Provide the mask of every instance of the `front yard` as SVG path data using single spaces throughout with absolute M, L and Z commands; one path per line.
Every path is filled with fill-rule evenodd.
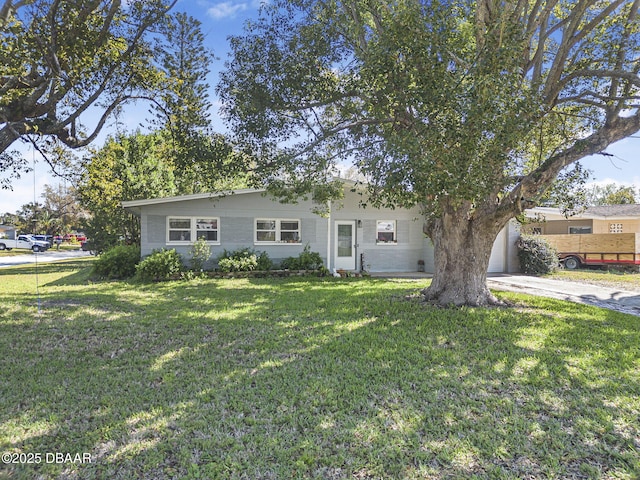
M 321 479 L 560 478 L 631 479 L 640 477 L 640 323 L 637 317 L 581 305 L 504 293 L 499 296 L 519 305 L 508 309 L 433 309 L 406 297 L 426 285 L 423 281 L 328 278 L 197 280 L 145 285 L 116 282 L 91 283 L 86 261 L 40 266 L 37 297 L 33 267 L 0 269 L 2 311 L 0 315 L 0 452 L 8 462 L 0 468 L 0 478 L 165 479 L 180 478 Z

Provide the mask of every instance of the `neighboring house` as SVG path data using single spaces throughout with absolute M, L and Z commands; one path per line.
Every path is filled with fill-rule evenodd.
M 640 204 L 627 204 L 625 205 L 606 205 L 589 207 L 582 213 L 566 218 L 558 208 L 551 208 L 541 207 L 532 209 L 527 212 L 530 217 L 539 216 L 544 221 L 526 225 L 522 230 L 531 233 L 547 235 L 564 234 L 598 234 L 621 233 L 640 233 Z
M 11 225 L 4 224 L 0 224 L 0 238 L 16 239 L 15 238 L 16 234 L 16 230 L 15 226 Z
M 523 226 L 523 232 L 542 235 L 558 252 L 561 260 L 567 268 L 572 269 L 585 265 L 640 265 L 640 205 L 609 205 L 589 207 L 581 213 L 567 218 L 556 208 L 536 208 L 528 211 L 528 216 L 537 222 Z
M 415 272 L 419 270 L 418 261 L 423 260 L 425 272 L 433 271 L 433 244 L 423 233 L 423 224 L 420 209 L 381 209 L 361 206 L 362 195 L 351 191 L 353 184 L 347 184 L 343 200 L 331 202 L 328 215 L 323 217 L 313 212 L 319 207 L 311 200 L 302 200 L 296 204 L 286 204 L 265 195 L 265 191 L 252 189 L 240 190 L 230 194 L 199 194 L 122 202 L 123 207 L 141 217 L 141 256 L 149 255 L 154 249 L 173 248 L 186 258 L 195 238 L 207 238 L 214 258 L 224 251 L 249 247 L 259 251 L 266 251 L 274 263 L 299 254 L 308 243 L 311 250 L 320 253 L 328 269 L 363 270 L 374 272 Z M 489 271 L 502 272 L 518 270 L 515 249 L 515 229 L 511 226 L 499 235 L 494 246 Z

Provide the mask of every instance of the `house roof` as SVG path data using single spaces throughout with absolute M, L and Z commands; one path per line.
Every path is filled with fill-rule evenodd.
M 593 206 L 586 208 L 583 212 L 567 217 L 573 219 L 605 219 L 628 218 L 640 217 L 640 204 L 622 204 L 620 205 L 607 205 Z M 568 218 L 557 208 L 543 207 L 540 207 L 529 210 L 530 213 L 542 215 L 549 220 L 556 220 Z
M 231 195 L 239 195 L 258 192 L 261 193 L 265 191 L 264 189 L 241 189 L 224 192 L 202 193 L 169 197 L 163 197 L 148 199 L 133 200 L 121 202 L 123 208 L 132 208 L 144 206 L 178 202 L 214 198 L 219 198 Z
M 620 205 L 605 205 L 588 207 L 585 212 L 587 214 L 602 217 L 609 217 L 613 216 L 618 217 L 625 216 L 640 216 L 640 204 L 624 204 Z
M 262 189 L 246 188 L 247 189 L 242 189 L 219 192 L 202 193 L 169 197 L 164 197 L 148 199 L 143 199 L 126 201 L 122 201 L 121 206 L 126 209 L 136 212 L 139 212 L 141 206 L 154 205 L 195 200 L 219 198 L 234 195 L 240 195 L 254 193 L 262 193 L 266 192 L 266 189 Z M 354 181 L 337 177 L 334 177 L 334 180 L 340 180 L 346 185 L 351 186 L 357 184 Z

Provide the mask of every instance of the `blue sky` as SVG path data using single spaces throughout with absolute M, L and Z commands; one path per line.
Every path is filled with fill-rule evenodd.
M 227 36 L 241 33 L 244 23 L 257 14 L 261 0 L 248 0 L 242 1 L 230 0 L 222 2 L 210 0 L 179 0 L 174 9 L 178 11 L 184 11 L 201 21 L 207 47 L 211 49 L 218 59 L 211 66 L 209 83 L 213 90 L 218 81 L 218 72 L 223 69 L 228 51 Z M 615 182 L 624 185 L 633 185 L 640 189 L 640 132 L 636 138 L 628 138 L 609 147 L 607 151 L 612 157 L 596 156 L 585 159 L 580 163 L 593 172 L 593 181 L 602 184 Z M 23 205 L 34 200 L 41 201 L 40 196 L 45 184 L 56 185 L 62 181 L 52 177 L 43 164 L 38 164 L 35 174 L 27 174 L 19 181 L 14 183 L 14 191 L 0 190 L 0 213 L 15 212 Z M 138 106 L 126 110 L 119 120 L 132 130 L 144 121 L 148 111 L 146 107 Z M 224 127 L 218 116 L 218 102 L 212 90 L 211 99 L 214 109 L 212 117 L 215 129 L 221 132 Z M 102 139 L 111 132 L 108 128 L 103 131 Z M 26 157 L 33 155 L 28 152 Z

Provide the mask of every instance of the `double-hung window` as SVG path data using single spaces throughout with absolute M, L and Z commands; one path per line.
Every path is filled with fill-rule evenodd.
M 191 233 L 191 218 L 168 218 L 168 243 L 190 243 L 192 238 Z
M 219 243 L 219 218 L 197 217 L 169 217 L 167 221 L 167 243 L 172 244 L 191 244 L 197 239 L 203 238 L 209 243 Z
M 376 244 L 397 244 L 397 225 L 395 220 L 377 220 L 376 223 Z
M 255 243 L 301 243 L 300 220 L 296 219 L 271 219 L 259 218 L 255 220 Z

